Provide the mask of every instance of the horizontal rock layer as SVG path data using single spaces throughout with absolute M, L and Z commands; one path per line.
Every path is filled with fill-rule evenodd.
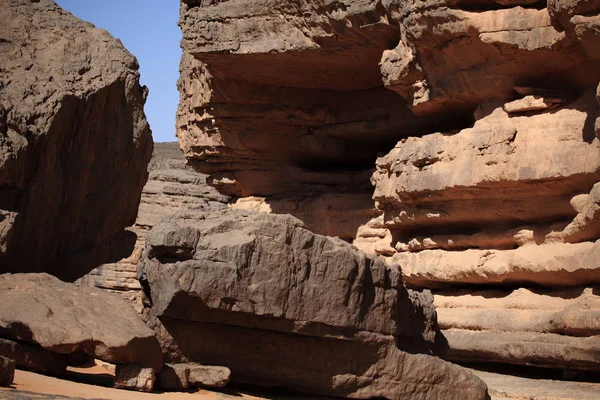
M 153 333 L 143 322 L 138 315 L 127 303 L 117 296 L 97 289 L 80 287 L 72 284 L 62 282 L 47 274 L 0 274 L 0 337 L 15 341 L 29 343 L 54 353 L 67 354 L 82 352 L 101 360 L 117 364 L 135 363 L 160 371 L 163 363 L 159 345 Z
M 6 0 L 0 6 L 0 56 L 3 60 L 0 79 L 0 272 L 48 272 L 67 280 L 75 280 L 101 263 L 119 259 L 131 251 L 135 239 L 124 228 L 134 223 L 141 191 L 147 177 L 146 169 L 152 150 L 151 133 L 143 111 L 148 89 L 140 87 L 137 61 L 117 39 L 64 11 L 52 1 Z
M 600 284 L 598 212 L 600 187 L 599 143 L 594 126 L 599 106 L 592 91 L 585 91 L 577 99 L 546 90 L 519 88 L 523 99 L 506 103 L 483 103 L 478 110 L 474 126 L 452 135 L 436 134 L 403 140 L 387 155 L 379 159 L 372 180 L 376 187 L 373 196 L 384 216 L 362 228 L 356 243 L 386 257 L 389 262 L 401 266 L 409 287 L 445 289 L 461 286 L 472 291 L 519 287 L 556 288 L 541 295 L 519 290 L 508 296 L 492 292 L 475 292 L 461 296 L 446 296 L 443 291 L 435 295 L 440 324 L 450 347 L 448 357 L 453 361 L 520 364 L 571 370 L 598 370 L 597 349 L 600 331 L 593 290 L 582 288 Z M 559 290 L 572 286 L 572 293 L 588 293 L 576 302 Z
M 333 187 L 342 190 L 368 189 L 367 176 L 361 172 L 370 169 L 378 151 L 386 149 L 398 140 L 398 135 L 406 136 L 442 122 L 414 117 L 400 96 L 383 88 L 378 65 L 382 52 L 398 41 L 400 31 L 390 21 L 380 2 L 370 1 L 325 4 L 321 1 L 247 2 L 239 1 L 205 4 L 183 0 L 180 23 L 183 32 L 180 89 L 181 97 L 177 120 L 177 134 L 186 156 L 195 167 L 211 175 L 210 181 L 224 193 L 239 196 L 259 195 L 264 196 L 287 192 L 328 191 Z
M 208 182 L 222 192 L 239 197 L 234 207 L 278 213 L 292 213 L 317 232 L 338 236 L 401 267 L 408 285 L 420 289 L 514 290 L 520 287 L 579 288 L 600 285 L 596 252 L 599 238 L 600 144 L 598 28 L 598 1 L 492 1 L 460 2 L 452 0 L 398 1 L 204 2 L 183 0 L 181 10 L 183 38 L 177 136 L 191 165 L 210 175 Z M 498 317 L 503 339 L 487 348 L 484 339 L 468 339 L 478 333 L 449 327 L 450 354 L 462 360 L 503 362 L 592 369 L 575 353 L 595 342 L 596 332 L 584 337 L 569 334 L 575 322 L 565 321 L 566 330 L 549 333 L 540 324 L 527 331 L 510 331 L 511 321 Z M 510 345 L 521 338 L 528 343 L 511 357 Z M 529 345 L 546 334 L 551 345 L 534 348 Z M 568 350 L 570 361 L 560 362 L 555 355 Z M 374 164 L 373 191 L 365 180 Z M 363 199 L 373 194 L 376 211 Z
M 469 361 L 476 359 L 483 361 L 516 364 L 528 363 L 553 368 L 559 368 L 567 370 L 600 370 L 600 322 L 600 293 L 597 288 L 539 291 L 520 289 L 513 291 L 451 292 L 443 291 L 435 295 L 435 302 L 439 323 L 450 346 L 449 358 L 456 361 Z

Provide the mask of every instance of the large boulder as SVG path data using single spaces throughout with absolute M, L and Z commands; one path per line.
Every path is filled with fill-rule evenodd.
M 304 228 L 300 221 L 290 216 L 230 210 L 182 214 L 154 228 L 149 234 L 140 275 L 151 305 L 148 316 L 158 335 L 167 362 L 177 363 L 190 361 L 229 367 L 234 381 L 288 387 L 310 393 L 357 398 L 385 397 L 390 399 L 461 398 L 485 399 L 487 394 L 485 385 L 465 370 L 430 355 L 440 348 L 430 292 L 416 293 L 404 288 L 400 271 L 340 240 L 314 234 Z
M 163 363 L 159 344 L 152 330 L 147 327 L 136 312 L 123 300 L 118 296 L 98 289 L 81 287 L 61 281 L 47 274 L 0 274 L 0 336 L 11 340 L 33 344 L 53 353 L 67 354 L 82 352 L 101 360 L 117 364 L 136 364 L 159 371 Z
M 0 3 L 0 57 L 3 61 L 0 71 L 0 272 L 48 272 L 67 280 L 74 280 L 104 261 L 116 260 L 130 253 L 136 237 L 123 229 L 134 224 L 142 188 L 147 178 L 146 168 L 152 152 L 151 133 L 143 111 L 147 90 L 140 86 L 137 61 L 117 39 L 64 11 L 51 0 L 5 0 Z

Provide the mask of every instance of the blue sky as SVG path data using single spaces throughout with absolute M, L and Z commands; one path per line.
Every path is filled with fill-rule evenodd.
M 59 5 L 79 18 L 92 23 L 97 27 L 104 29 L 121 40 L 125 47 L 136 56 L 140 65 L 141 83 L 149 87 L 150 93 L 145 107 L 145 111 L 152 130 L 155 142 L 176 141 L 175 132 L 175 115 L 179 97 L 176 87 L 179 71 L 181 33 L 177 24 L 179 13 L 179 1 L 175 0 L 55 0 Z

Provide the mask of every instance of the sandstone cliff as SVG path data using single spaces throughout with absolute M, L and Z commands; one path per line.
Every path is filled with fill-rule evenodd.
M 600 369 L 595 352 L 599 342 L 595 303 L 600 276 L 598 260 L 600 156 L 600 63 L 599 44 L 600 4 L 596 1 L 458 1 L 454 0 L 400 1 L 251 1 L 203 2 L 182 0 L 180 25 L 183 31 L 178 138 L 190 165 L 209 174 L 208 182 L 222 192 L 241 198 L 234 207 L 296 215 L 314 232 L 338 236 L 401 267 L 407 284 L 414 288 L 435 290 L 437 306 L 456 314 L 440 314 L 453 360 L 509 363 L 568 369 Z M 504 300 L 517 297 L 524 305 L 508 306 Z M 532 291 L 529 299 L 521 291 Z
M 141 192 L 147 177 L 146 169 L 152 150 L 152 138 L 143 110 L 147 89 L 140 87 L 137 61 L 118 41 L 106 32 L 80 20 L 59 8 L 52 0 L 2 0 L 0 4 L 0 186 L 0 272 L 46 271 L 64 279 L 74 280 L 102 262 L 119 259 L 131 251 L 135 237 L 123 230 L 134 223 Z

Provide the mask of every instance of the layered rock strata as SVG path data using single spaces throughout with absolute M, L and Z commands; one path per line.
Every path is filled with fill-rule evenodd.
M 183 31 L 178 139 L 191 165 L 209 174 L 208 182 L 222 192 L 243 198 L 234 207 L 296 215 L 316 232 L 340 237 L 403 268 L 407 285 L 440 293 L 466 288 L 487 294 L 479 296 L 481 307 L 497 310 L 498 290 L 544 289 L 547 297 L 566 288 L 594 295 L 600 274 L 598 266 L 600 153 L 598 1 L 457 1 L 453 0 L 399 1 L 203 2 L 182 0 L 180 25 Z M 574 369 L 598 369 L 599 362 L 593 351 L 598 332 L 575 333 L 577 323 L 565 318 L 564 329 L 544 330 L 554 322 L 551 311 L 530 327 L 509 322 L 522 314 L 508 306 L 492 329 L 480 321 L 468 327 L 447 326 L 451 360 L 489 361 Z M 478 316 L 477 308 L 456 306 L 468 321 Z M 373 191 L 365 180 L 374 164 Z M 568 307 L 570 297 L 551 310 Z M 597 322 L 592 306 L 590 327 Z M 493 333 L 501 340 L 485 342 Z M 372 195 L 376 210 L 365 198 Z M 573 307 L 587 309 L 584 301 Z
M 377 161 L 377 169 L 372 179 L 375 186 L 374 198 L 383 213 L 380 230 L 387 233 L 367 242 L 367 226 L 358 245 L 366 242 L 376 252 L 387 257 L 390 263 L 401 265 L 408 286 L 442 290 L 435 295 L 444 334 L 449 341 L 451 360 L 522 364 L 570 370 L 600 370 L 597 348 L 600 344 L 596 286 L 600 284 L 598 204 L 600 194 L 600 144 L 593 125 L 599 111 L 595 91 L 589 90 L 576 97 L 540 94 L 531 99 L 531 90 L 523 91 L 522 98 L 506 103 L 481 103 L 474 126 L 452 135 L 439 133 L 403 140 L 388 154 Z M 449 294 L 448 289 L 469 287 L 474 293 L 457 296 Z M 544 288 L 543 293 L 529 292 L 521 288 Z
M 62 282 L 47 274 L 0 274 L 0 337 L 4 339 L 0 343 L 0 352 L 15 359 L 20 367 L 29 368 L 42 372 L 61 374 L 60 365 L 66 368 L 66 362 L 53 362 L 54 358 L 48 356 L 48 352 L 63 355 L 75 353 L 84 353 L 94 358 L 116 364 L 136 364 L 159 372 L 163 365 L 162 356 L 158 341 L 153 333 L 144 323 L 139 316 L 127 303 L 117 296 L 95 288 L 84 288 L 71 284 Z M 13 347 L 8 341 L 18 342 Z
M 430 294 L 409 291 L 404 288 L 400 271 L 340 240 L 316 235 L 305 229 L 300 221 L 290 216 L 232 210 L 207 213 L 185 213 L 155 227 L 148 236 L 141 278 L 145 286 L 149 304 L 148 316 L 161 342 L 166 362 L 195 362 L 224 365 L 230 369 L 233 381 L 288 387 L 309 393 L 358 398 L 384 397 L 389 399 L 414 398 L 486 398 L 487 392 L 483 383 L 459 367 L 422 353 L 430 353 L 440 346 Z M 236 351 L 231 351 L 231 343 L 237 343 Z
M 401 96 L 383 87 L 378 64 L 383 51 L 394 46 L 400 37 L 400 31 L 380 1 L 323 2 L 319 1 L 237 1 L 201 3 L 182 0 L 180 24 L 183 33 L 180 90 L 181 98 L 177 116 L 177 135 L 190 165 L 209 175 L 209 182 L 223 193 L 237 197 L 258 196 L 265 198 L 268 207 L 275 213 L 291 213 L 306 222 L 309 228 L 320 234 L 338 236 L 351 241 L 360 225 L 374 216 L 369 178 L 377 152 L 389 149 L 398 139 L 437 126 L 456 124 L 462 117 L 417 118 L 410 112 Z M 342 204 L 344 217 L 325 211 L 339 209 Z
M 105 289 L 120 294 L 134 305 L 135 309 L 141 312 L 142 308 L 141 297 L 141 287 L 137 278 L 137 267 L 142 255 L 147 235 L 151 228 L 162 220 L 179 211 L 186 210 L 204 210 L 222 208 L 229 201 L 228 197 L 220 194 L 213 188 L 206 184 L 206 175 L 195 172 L 191 167 L 186 166 L 185 159 L 177 143 L 156 143 L 154 147 L 153 156 L 148 167 L 149 171 L 149 178 L 142 192 L 141 200 L 135 225 L 131 229 L 137 238 L 135 246 L 130 255 L 116 262 L 102 265 L 77 281 L 78 284 Z
M 468 361 L 478 360 L 482 361 L 513 364 L 530 364 L 569 371 L 574 370 L 600 370 L 598 363 L 600 344 L 600 325 L 598 321 L 600 314 L 600 293 L 597 288 L 550 290 L 534 290 L 522 288 L 513 290 L 483 291 L 479 292 L 465 291 L 443 291 L 435 295 L 435 304 L 439 323 L 451 346 L 450 357 L 457 360 Z
M 148 89 L 140 87 L 137 60 L 124 49 L 121 43 L 106 32 L 80 20 L 59 8 L 53 1 L 5 0 L 0 3 L 0 57 L 3 61 L 0 70 L 0 272 L 49 272 L 67 280 L 75 280 L 103 262 L 120 259 L 131 251 L 135 238 L 123 228 L 134 224 L 142 188 L 147 178 L 146 168 L 152 151 L 151 133 L 143 111 Z

